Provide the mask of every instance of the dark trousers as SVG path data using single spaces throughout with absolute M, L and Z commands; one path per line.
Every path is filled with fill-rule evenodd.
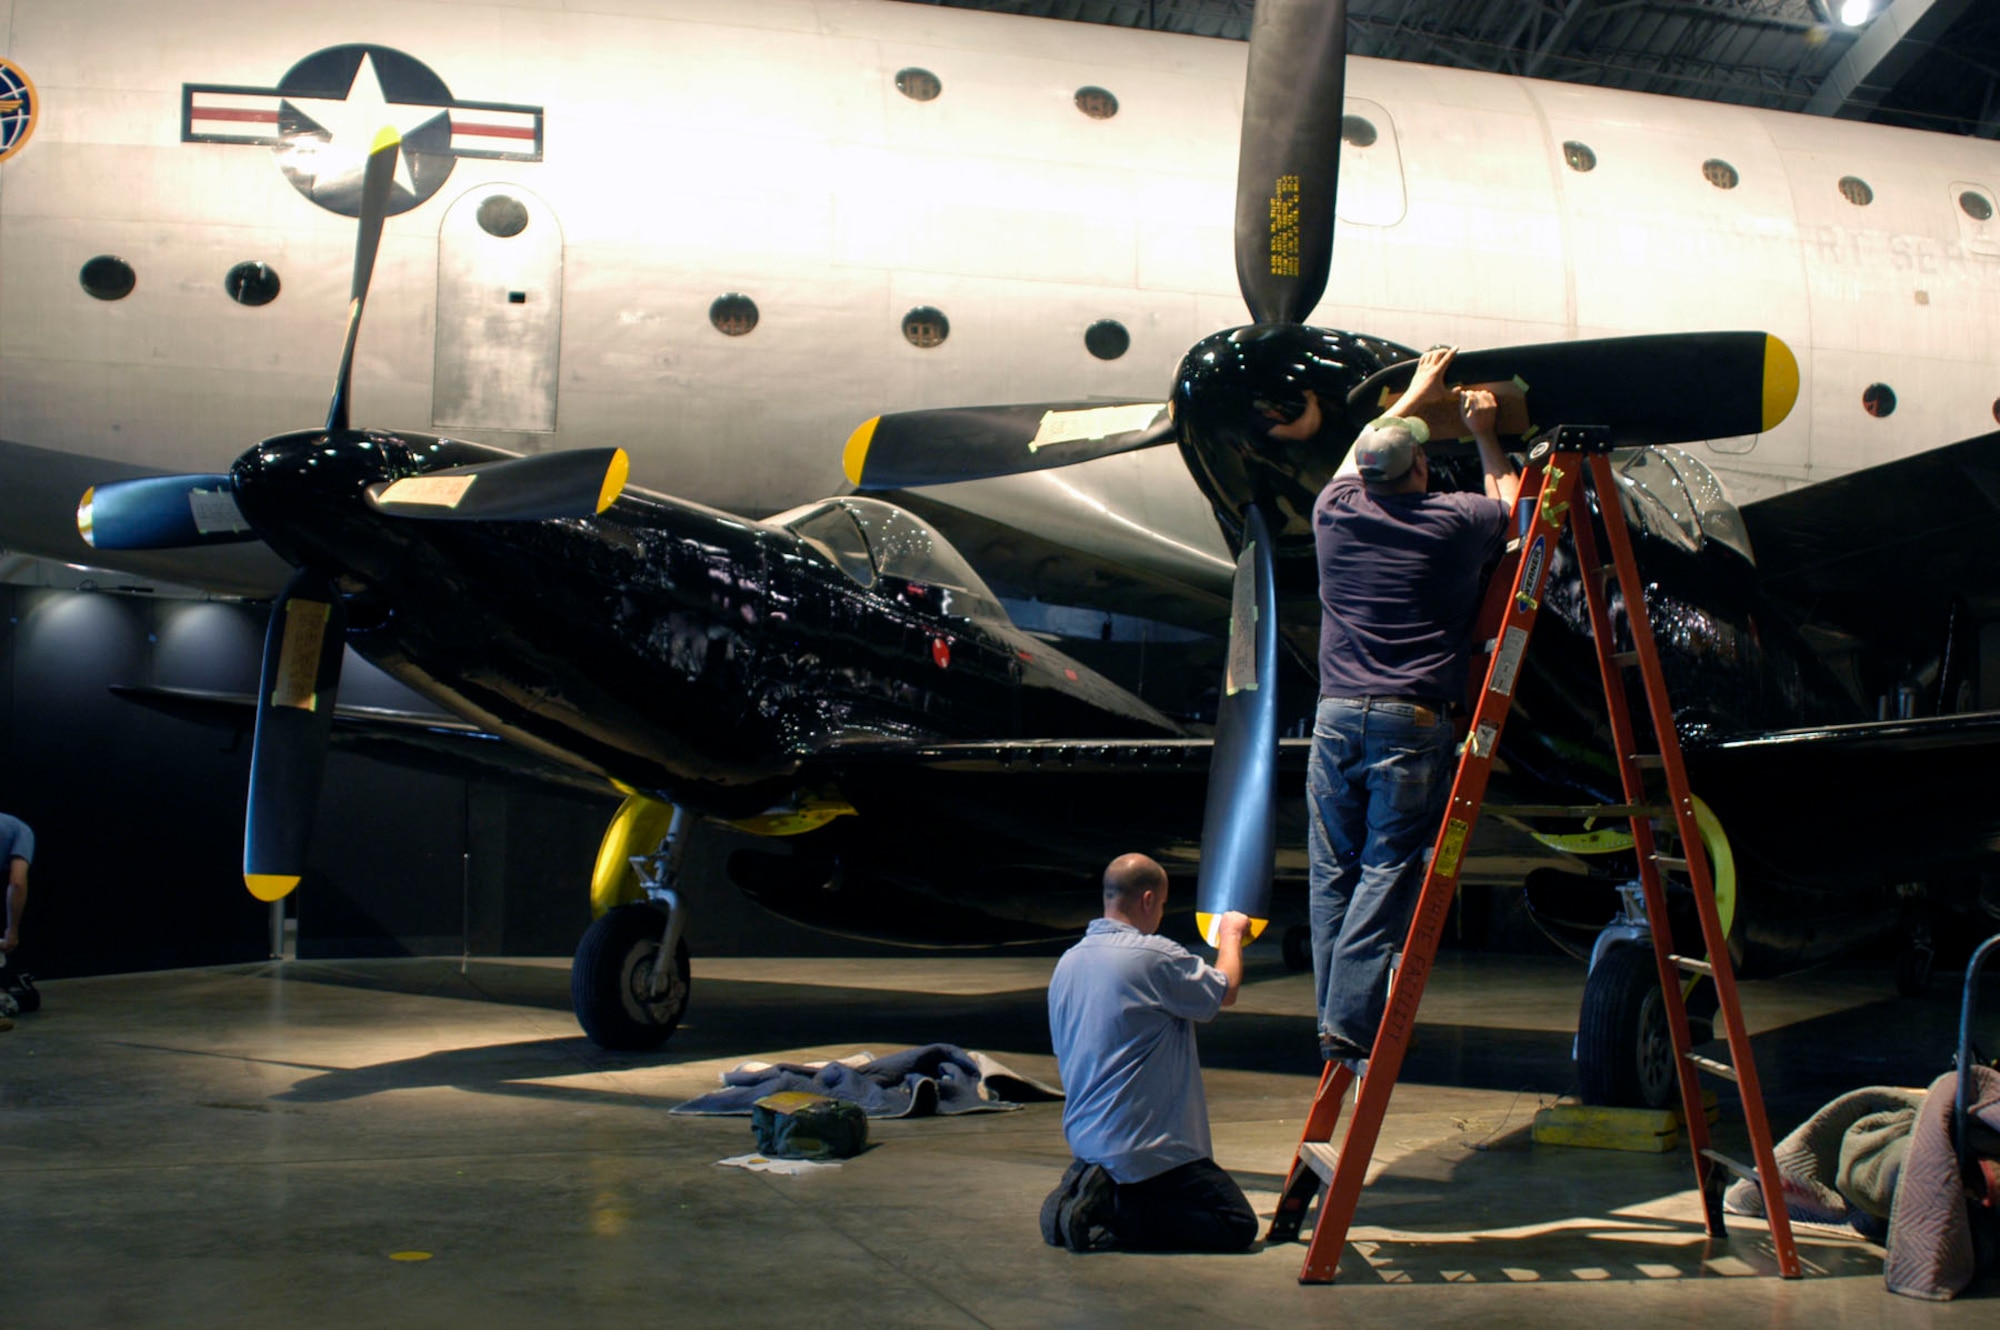
M 1257 1216 L 1233 1178 L 1208 1158 L 1193 1161 L 1141 1182 L 1115 1185 L 1113 1216 L 1109 1225 L 1122 1249 L 1162 1251 L 1231 1252 L 1243 1250 L 1255 1240 L 1260 1225 Z

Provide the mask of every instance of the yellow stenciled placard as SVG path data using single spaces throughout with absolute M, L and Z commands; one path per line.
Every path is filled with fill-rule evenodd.
M 280 657 L 270 696 L 271 705 L 316 711 L 318 702 L 317 683 L 321 653 L 331 608 L 327 603 L 303 599 L 294 599 L 287 603 Z
M 1456 878 L 1469 830 L 1469 824 L 1460 819 L 1452 819 L 1448 823 L 1434 862 L 1434 869 L 1437 876 L 1448 878 Z
M 1270 271 L 1272 275 L 1297 277 L 1300 273 L 1300 178 L 1295 173 L 1278 177 L 1269 204 L 1270 234 Z

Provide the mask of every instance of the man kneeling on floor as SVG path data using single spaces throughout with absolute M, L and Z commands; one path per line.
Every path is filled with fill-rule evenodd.
M 1161 866 L 1145 855 L 1129 854 L 1112 861 L 1104 876 L 1104 914 L 1058 962 L 1049 989 L 1050 1028 L 1065 1090 L 1064 1129 L 1074 1160 L 1041 1209 L 1044 1240 L 1074 1250 L 1239 1251 L 1255 1240 L 1258 1219 L 1236 1182 L 1214 1162 L 1194 1028 L 1235 1002 L 1243 974 L 1241 950 L 1250 920 L 1235 911 L 1222 916 L 1213 967 L 1157 933 L 1166 910 L 1169 882 Z

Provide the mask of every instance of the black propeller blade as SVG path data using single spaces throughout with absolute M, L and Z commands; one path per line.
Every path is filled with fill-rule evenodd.
M 592 516 L 609 508 L 623 490 L 629 474 L 629 459 L 621 448 L 604 448 L 553 453 L 446 469 L 374 486 L 368 491 L 369 501 L 377 510 L 393 516 L 423 520 L 487 521 L 530 521 Z
M 1346 0 L 1261 0 L 1253 17 L 1239 153 L 1235 230 L 1238 283 L 1254 322 L 1305 322 L 1324 290 L 1331 262 L 1344 104 Z
M 82 539 L 94 548 L 104 550 L 150 550 L 258 540 L 238 509 L 230 475 L 201 474 L 157 476 L 110 482 L 87 489 L 77 507 L 77 527 Z
M 1277 610 L 1272 542 L 1261 507 L 1246 508 L 1244 532 L 1233 584 L 1229 642 L 1211 760 L 1197 882 L 1197 925 L 1213 946 L 1216 923 L 1224 912 L 1239 911 L 1252 918 L 1254 938 L 1267 921 L 1276 842 L 1274 780 L 1278 747 Z
M 318 800 L 341 669 L 347 615 L 331 580 L 311 570 L 301 570 L 273 605 L 261 668 L 244 849 L 244 877 L 250 893 L 262 901 L 275 901 L 290 893 L 299 884 Z
M 842 462 L 849 482 L 864 490 L 894 489 L 1010 475 L 1063 466 L 1174 441 L 1174 431 L 1166 404 L 1154 402 L 1066 402 L 910 411 L 875 417 L 854 431 L 846 446 Z
M 352 364 L 364 307 L 381 238 L 400 147 L 400 137 L 395 129 L 386 127 L 377 134 L 365 170 L 353 269 L 348 325 L 326 427 L 329 433 L 349 429 L 349 400 Z
M 1650 335 L 1541 344 L 1459 353 L 1450 365 L 1450 380 L 1463 384 L 1498 384 L 1504 414 L 1511 390 L 1525 397 L 1526 420 L 1538 425 L 1587 424 L 1608 426 L 1618 446 L 1662 445 L 1756 434 L 1771 430 L 1789 414 L 1800 388 L 1799 365 L 1787 344 L 1767 333 L 1746 331 Z M 1416 363 L 1408 360 L 1374 374 L 1350 393 L 1346 415 L 1357 430 L 1394 402 L 1408 383 Z M 1423 414 L 1434 439 L 1466 437 L 1455 407 L 1448 398 Z

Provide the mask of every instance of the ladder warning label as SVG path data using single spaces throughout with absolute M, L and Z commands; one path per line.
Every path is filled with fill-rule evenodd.
M 1469 829 L 1468 823 L 1463 820 L 1454 818 L 1448 822 L 1433 865 L 1434 876 L 1455 879 Z
M 1505 630 L 1492 672 L 1490 691 L 1503 696 L 1511 696 L 1528 641 L 1528 631 L 1517 624 Z

